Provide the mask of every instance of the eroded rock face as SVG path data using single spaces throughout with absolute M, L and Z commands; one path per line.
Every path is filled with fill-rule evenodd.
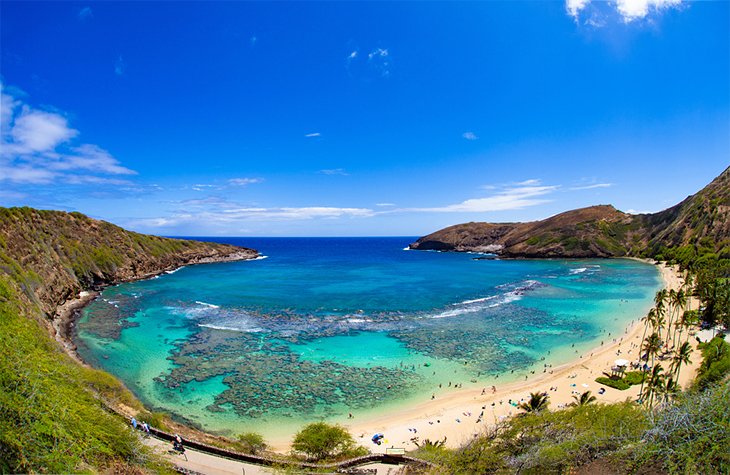
M 708 237 L 714 242 L 720 243 L 730 238 L 730 167 L 704 188 L 675 206 L 663 211 L 651 214 L 633 215 L 622 212 L 609 205 L 600 205 L 565 212 L 540 221 L 524 223 L 487 223 L 473 222 L 451 226 L 421 238 L 410 246 L 411 249 L 426 250 L 486 252 L 513 258 L 584 258 L 653 255 L 663 247 L 673 247 L 694 244 Z
M 53 319 L 58 306 L 78 296 L 81 291 L 100 288 L 107 285 L 149 277 L 184 265 L 250 259 L 259 256 L 255 250 L 229 245 L 157 237 L 128 231 L 110 223 L 93 219 L 82 214 L 20 208 L 0 208 L 0 268 L 14 280 L 28 299 L 38 304 L 48 318 Z

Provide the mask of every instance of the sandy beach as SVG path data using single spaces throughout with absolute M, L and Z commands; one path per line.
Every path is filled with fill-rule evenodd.
M 638 349 L 644 328 L 640 321 L 643 315 L 636 315 L 635 319 L 625 328 L 625 332 L 612 338 L 599 347 L 580 355 L 572 362 L 558 366 L 546 368 L 546 372 L 531 377 L 527 380 L 508 383 L 502 386 L 471 389 L 457 389 L 432 399 L 430 394 L 424 394 L 424 402 L 402 410 L 366 420 L 354 420 L 346 425 L 358 442 L 374 452 L 382 452 L 391 447 L 416 450 L 413 438 L 437 440 L 446 437 L 446 446 L 455 447 L 461 445 L 495 423 L 522 411 L 508 402 L 518 403 L 529 398 L 530 392 L 548 392 L 551 410 L 558 409 L 572 402 L 574 394 L 590 390 L 597 397 L 599 402 L 617 402 L 638 397 L 639 386 L 622 391 L 606 387 L 605 394 L 599 395 L 598 391 L 602 386 L 595 382 L 595 378 L 610 370 L 617 358 L 624 358 L 634 362 L 638 356 Z M 682 279 L 676 268 L 662 264 L 658 267 L 667 289 L 678 289 L 682 284 Z M 680 383 L 683 387 L 692 379 L 699 361 L 699 356 L 694 338 L 689 338 L 694 349 L 691 366 L 682 368 Z M 271 441 L 273 450 L 284 451 L 289 449 L 287 441 Z M 384 443 L 378 446 L 370 441 L 371 435 L 378 432 L 385 434 Z M 551 365 L 549 357 L 542 363 Z

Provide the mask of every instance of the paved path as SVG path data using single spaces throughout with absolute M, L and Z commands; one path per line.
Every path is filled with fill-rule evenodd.
M 146 444 L 155 448 L 158 453 L 160 453 L 177 466 L 198 472 L 208 475 L 270 475 L 276 473 L 272 469 L 252 464 L 249 464 L 199 452 L 193 449 L 186 448 L 187 461 L 183 455 L 169 453 L 171 449 L 171 443 L 151 437 L 145 440 Z
M 152 447 L 175 465 L 180 467 L 207 475 L 273 475 L 277 473 L 274 469 L 257 465 L 231 460 L 226 458 L 208 454 L 192 449 L 186 448 L 185 454 L 187 457 L 171 452 L 171 443 L 153 437 L 145 438 L 145 443 Z M 359 466 L 360 469 L 376 469 L 378 475 L 396 475 L 405 465 L 390 465 L 378 463 Z

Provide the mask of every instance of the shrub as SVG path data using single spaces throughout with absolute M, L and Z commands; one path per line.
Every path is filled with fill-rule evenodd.
M 309 424 L 296 434 L 292 446 L 293 451 L 301 453 L 305 455 L 311 460 L 317 461 L 345 456 L 351 456 L 362 455 L 368 451 L 361 447 L 356 446 L 355 442 L 352 437 L 346 429 L 339 425 L 334 425 L 321 422 Z
M 568 473 L 571 469 L 585 464 L 599 457 L 611 454 L 620 454 L 624 447 L 638 443 L 647 428 L 647 420 L 642 408 L 634 404 L 626 402 L 611 405 L 599 404 L 586 405 L 553 412 L 548 411 L 526 414 L 521 417 L 512 418 L 451 454 L 431 454 L 432 458 L 446 465 L 448 473 L 459 474 L 488 473 Z
M 633 371 L 629 372 L 626 372 L 623 378 L 624 381 L 631 385 L 638 385 L 643 382 L 645 377 L 645 373 L 641 371 Z
M 694 384 L 698 389 L 703 389 L 714 383 L 722 380 L 730 371 L 730 345 L 724 340 L 723 336 L 717 336 L 708 342 L 699 345 L 703 356 L 703 360 L 698 370 L 696 379 Z
M 598 377 L 595 381 L 606 386 L 620 390 L 624 390 L 629 389 L 631 385 L 623 379 L 613 379 L 606 377 Z
M 241 445 L 244 450 L 254 455 L 266 449 L 267 445 L 262 435 L 254 432 L 246 432 L 248 433 L 239 434 L 237 438 Z
M 651 428 L 647 431 L 644 438 L 647 442 L 639 454 L 646 460 L 658 461 L 671 473 L 730 474 L 730 397 L 730 387 L 721 384 L 708 387 L 704 392 L 696 391 L 689 391 L 680 396 L 676 404 L 658 413 Z

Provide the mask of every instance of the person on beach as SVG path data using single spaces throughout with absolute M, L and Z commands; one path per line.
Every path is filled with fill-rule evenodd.
M 134 429 L 137 429 L 138 424 L 136 419 L 137 418 L 133 417 L 131 419 L 131 424 Z

